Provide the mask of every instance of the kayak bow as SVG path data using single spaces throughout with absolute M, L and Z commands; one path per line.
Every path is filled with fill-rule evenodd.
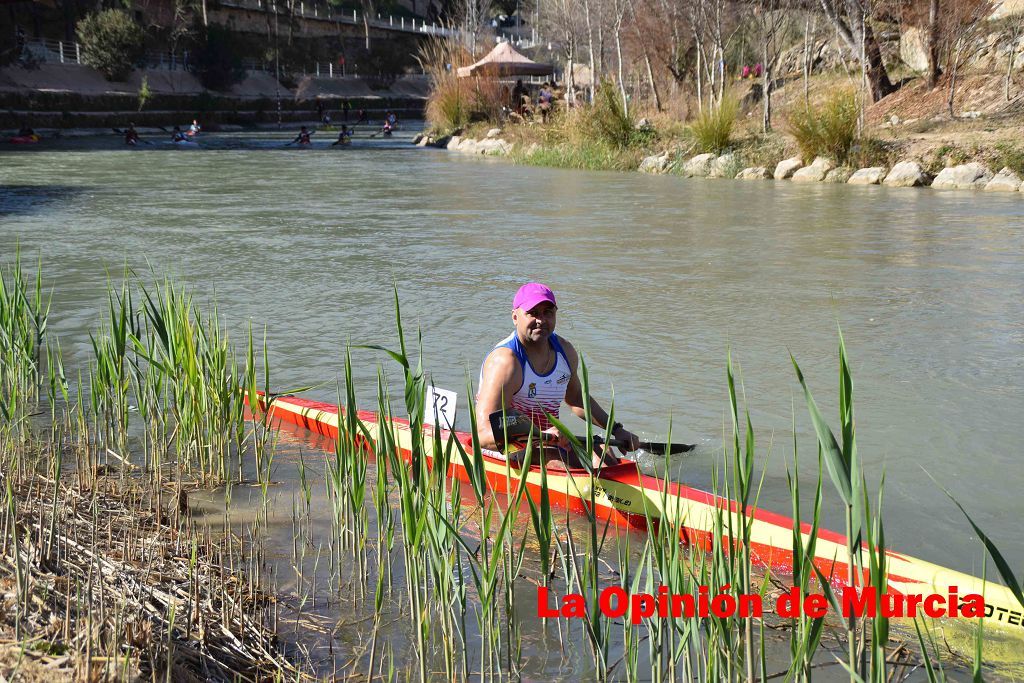
M 634 462 L 627 461 L 603 468 L 592 476 L 585 470 L 546 470 L 548 494 L 552 504 L 583 514 L 593 498 L 595 516 L 621 527 L 646 529 L 648 516 L 656 520 L 670 520 L 680 527 L 683 541 L 711 551 L 714 541 L 716 512 L 725 512 L 724 528 L 738 529 L 741 512 L 735 502 L 709 492 L 642 474 Z M 985 597 L 986 625 L 999 624 L 1024 638 L 1024 609 L 1007 587 L 887 549 L 888 592 L 901 595 L 960 594 L 978 593 Z M 793 519 L 767 511 L 748 508 L 752 560 L 757 564 L 787 575 L 792 569 Z M 339 413 L 336 405 L 283 395 L 271 400 L 271 416 L 331 438 L 337 438 Z M 501 453 L 483 449 L 483 460 L 489 487 L 496 493 L 512 494 L 521 483 L 526 484 L 526 494 L 539 501 L 542 475 L 539 465 L 525 472 L 512 468 L 512 478 L 507 477 L 509 466 Z M 849 557 L 845 535 L 819 528 L 813 562 L 837 589 L 847 586 Z M 413 437 L 407 420 L 391 419 L 391 429 L 404 459 L 409 460 Z M 382 424 L 377 413 L 359 410 L 357 415 L 373 441 L 380 438 Z M 454 437 L 472 454 L 472 440 L 469 433 L 441 430 L 442 444 Z M 468 481 L 469 471 L 456 453 L 449 465 L 449 476 Z M 800 523 L 803 544 L 807 544 L 811 525 Z M 425 439 L 427 465 L 432 466 L 431 439 Z M 862 567 L 868 567 L 868 547 L 862 547 Z M 432 434 L 433 426 L 424 425 L 424 432 Z M 266 399 L 261 396 L 261 408 L 266 409 Z

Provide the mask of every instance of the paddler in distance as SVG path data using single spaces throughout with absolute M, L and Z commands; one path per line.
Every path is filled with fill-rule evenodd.
M 308 130 L 307 126 L 303 125 L 300 130 L 299 134 L 288 144 L 292 144 L 297 143 L 300 145 L 311 145 L 311 134 Z
M 342 124 L 341 129 L 339 132 L 338 139 L 331 145 L 334 146 L 351 144 L 352 138 L 352 132 L 346 124 Z
M 140 140 L 139 135 L 133 123 L 129 123 L 128 128 L 124 131 L 125 144 L 133 146 L 138 144 Z
M 544 457 L 551 463 L 569 467 L 578 466 L 568 440 L 549 420 L 547 415 L 556 416 L 563 401 L 579 417 L 585 419 L 584 397 L 581 382 L 577 374 L 579 356 L 572 344 L 554 334 L 558 307 L 553 292 L 543 284 L 531 282 L 520 287 L 513 300 L 512 318 L 515 329 L 507 338 L 498 343 L 486 357 L 481 371 L 480 386 L 476 399 L 476 412 L 479 418 L 478 435 L 482 447 L 496 449 L 504 434 L 493 434 L 488 416 L 497 411 L 514 411 L 528 417 L 536 425 L 537 437 L 557 448 L 544 448 Z M 607 413 L 592 396 L 589 408 L 593 422 L 626 445 L 621 451 L 631 451 L 639 447 L 639 439 L 620 424 L 609 425 Z M 607 450 L 603 457 L 606 464 L 613 464 L 617 459 Z M 602 456 L 595 454 L 592 465 L 596 467 L 601 464 Z

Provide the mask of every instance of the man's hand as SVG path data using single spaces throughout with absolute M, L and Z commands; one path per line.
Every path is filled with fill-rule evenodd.
M 623 445 L 619 447 L 619 452 L 623 455 L 638 449 L 640 444 L 640 439 L 636 435 L 629 431 L 618 425 L 614 431 L 609 435 L 613 438 L 622 441 Z
M 570 440 L 560 432 L 557 427 L 553 426 L 542 432 L 545 445 L 556 445 L 560 448 L 567 450 L 570 449 Z

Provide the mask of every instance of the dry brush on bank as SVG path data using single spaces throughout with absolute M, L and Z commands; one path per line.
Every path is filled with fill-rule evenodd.
M 262 553 L 258 543 L 247 543 L 226 523 L 221 529 L 197 524 L 189 514 L 186 491 L 204 481 L 223 481 L 223 461 L 211 458 L 232 434 L 229 422 L 209 423 L 190 413 L 189 392 L 215 397 L 215 386 L 232 383 L 231 394 L 241 396 L 240 375 L 225 374 L 228 346 L 216 334 L 219 325 L 205 326 L 190 300 L 169 286 L 159 304 L 147 296 L 150 312 L 175 310 L 184 316 L 151 318 L 153 336 L 164 341 L 165 357 L 136 337 L 142 312 L 131 307 L 130 285 L 108 291 L 111 318 L 91 336 L 93 355 L 83 383 L 68 380 L 59 344 L 47 335 L 50 306 L 39 265 L 35 278 L 24 276 L 18 259 L 10 270 L 0 272 L 0 608 L 0 674 L 9 678 L 66 675 L 82 680 L 256 680 L 295 675 L 297 670 L 281 650 L 275 634 L 277 603 L 260 585 Z M 147 435 L 141 439 L 128 427 L 132 416 L 140 416 Z
M 0 474 L 6 498 L 0 524 L 4 552 L 0 556 L 0 583 L 3 587 L 0 633 L 7 644 L 0 658 L 0 669 L 9 677 L 44 672 L 69 675 L 77 679 L 255 680 L 291 672 L 294 668 L 278 649 L 274 629 L 276 605 L 255 583 L 255 568 L 246 564 L 235 536 L 220 534 L 153 507 L 153 491 L 148 486 L 115 473 L 94 478 L 88 474 L 61 481 L 30 467 Z

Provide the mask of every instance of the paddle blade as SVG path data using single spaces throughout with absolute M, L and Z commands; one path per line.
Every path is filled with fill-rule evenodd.
M 654 455 L 672 455 L 684 453 L 694 450 L 696 446 L 691 444 L 656 442 L 649 442 L 641 441 L 637 450 L 643 450 Z M 611 439 L 606 441 L 601 437 L 595 437 L 595 443 L 599 444 L 606 443 L 610 446 L 617 447 L 623 447 L 629 445 L 625 442 L 618 439 Z M 579 440 L 583 437 L 577 437 Z
M 502 440 L 506 438 L 510 441 L 528 436 L 533 426 L 529 418 L 517 412 L 495 411 L 488 416 L 489 423 L 495 440 L 500 444 Z
M 695 449 L 695 444 L 670 443 L 654 442 L 641 442 L 641 448 L 653 454 L 660 455 L 672 455 L 686 453 Z

